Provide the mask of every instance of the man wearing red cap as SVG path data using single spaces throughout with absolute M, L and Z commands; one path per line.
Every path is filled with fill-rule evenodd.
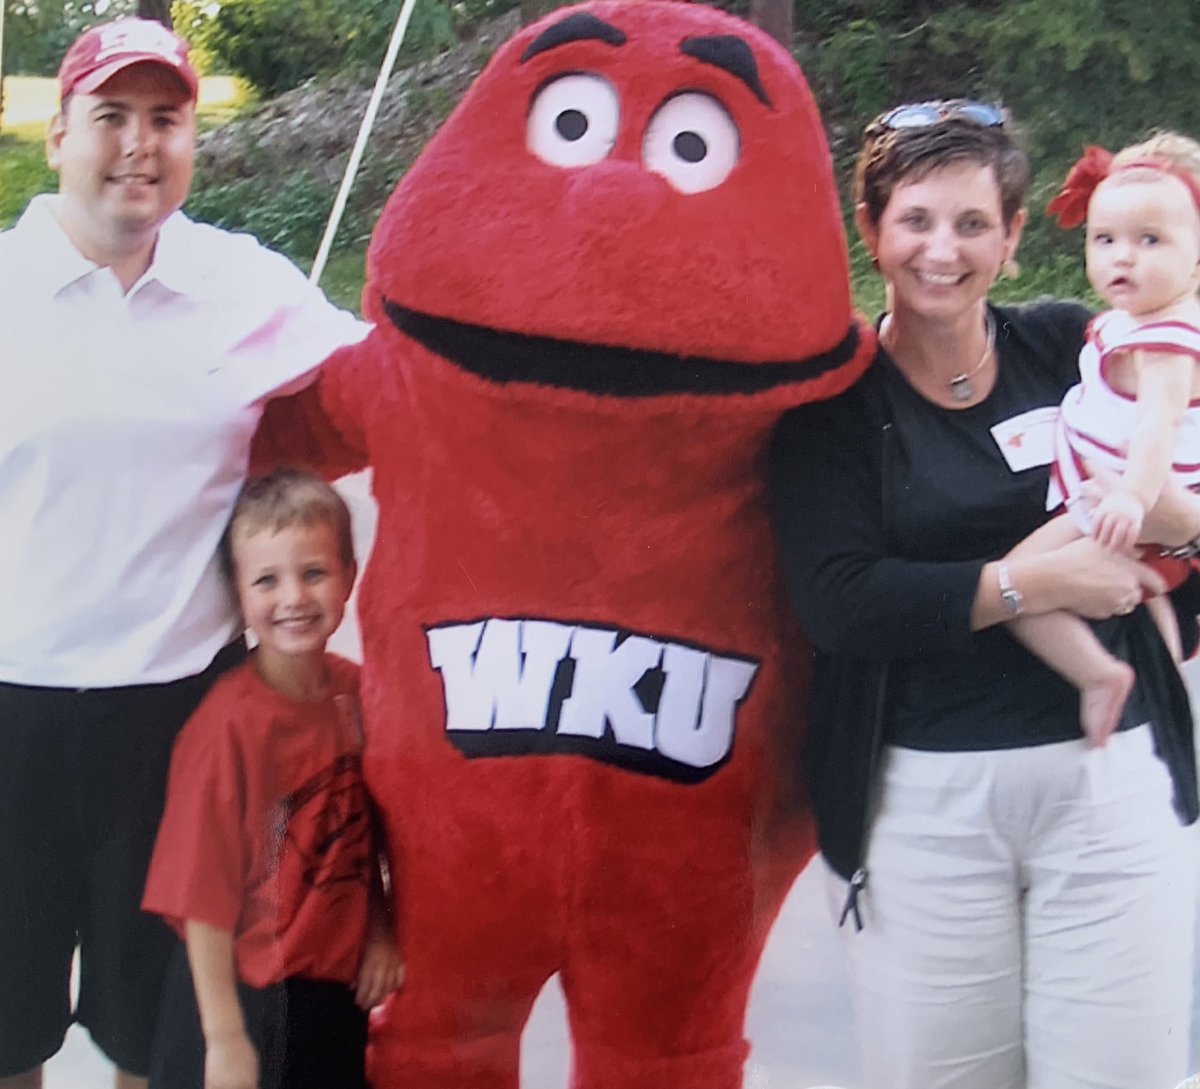
M 158 23 L 129 19 L 90 29 L 69 50 L 60 69 L 62 104 L 46 139 L 48 160 L 59 176 L 59 193 L 35 197 L 13 229 L 0 233 L 0 556 L 0 975 L 0 1089 L 39 1087 L 42 1063 L 58 1050 L 73 1017 L 117 1066 L 117 1086 L 143 1085 L 168 935 L 138 909 L 174 736 L 219 671 L 243 654 L 242 628 L 217 567 L 215 549 L 246 471 L 251 437 L 267 398 L 302 385 L 330 350 L 363 335 L 359 322 L 331 306 L 290 263 L 250 239 L 191 222 L 180 212 L 192 175 L 197 79 L 184 42 Z M 77 943 L 81 967 L 78 1007 L 71 1011 L 68 975 Z

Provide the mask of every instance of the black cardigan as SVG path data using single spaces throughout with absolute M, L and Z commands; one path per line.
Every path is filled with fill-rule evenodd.
M 956 563 L 915 563 L 888 552 L 886 524 L 890 423 L 878 360 L 855 386 L 836 399 L 789 412 L 776 431 L 770 456 L 772 515 L 792 603 L 815 646 L 815 666 L 806 717 L 805 772 L 814 805 L 821 851 L 834 870 L 852 883 L 852 899 L 867 878 L 863 869 L 878 755 L 882 747 L 890 661 L 901 656 L 963 652 L 973 638 L 969 619 L 981 568 L 992 556 Z M 1172 770 L 1179 816 L 1189 824 L 1198 814 L 1188 695 L 1145 609 L 1127 619 L 1131 657 L 1152 716 L 1158 751 Z M 1054 363 L 1072 375 L 1087 315 L 1071 304 L 1042 303 L 1018 308 L 993 308 L 999 329 L 1020 329 L 1029 324 L 1062 340 Z M 1194 578 L 1173 596 L 1187 652 L 1196 648 L 1200 579 Z

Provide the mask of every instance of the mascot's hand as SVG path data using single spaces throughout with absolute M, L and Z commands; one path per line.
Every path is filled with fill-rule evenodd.
M 344 347 L 333 353 L 322 365 L 317 380 L 298 392 L 272 399 L 266 405 L 252 444 L 250 463 L 251 476 L 265 474 L 279 466 L 305 467 L 331 481 L 367 467 L 365 440 L 360 430 L 362 408 L 353 398 L 347 399 L 343 393 L 356 385 L 346 379 L 358 366 L 369 366 L 372 359 L 369 345 L 365 342 Z

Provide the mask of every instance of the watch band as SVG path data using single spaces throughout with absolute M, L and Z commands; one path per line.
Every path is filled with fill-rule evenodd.
M 1193 559 L 1200 556 L 1200 535 L 1197 536 L 1183 545 L 1172 548 L 1162 547 L 1159 552 L 1160 558 L 1167 558 L 1184 560 Z
M 1017 617 L 1023 612 L 1024 606 L 1023 595 L 1012 584 L 1010 571 L 1006 561 L 1000 560 L 997 566 L 997 577 L 1001 600 L 1010 617 Z

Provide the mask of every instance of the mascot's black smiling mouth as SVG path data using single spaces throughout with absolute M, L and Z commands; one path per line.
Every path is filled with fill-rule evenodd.
M 383 308 L 394 326 L 419 344 L 473 374 L 496 383 L 528 383 L 619 397 L 647 397 L 671 394 L 725 395 L 760 393 L 781 385 L 811 381 L 850 362 L 858 346 L 858 330 L 853 323 L 842 341 L 828 352 L 801 360 L 753 364 L 652 351 L 592 345 L 546 337 L 509 333 L 423 314 L 383 298 Z

